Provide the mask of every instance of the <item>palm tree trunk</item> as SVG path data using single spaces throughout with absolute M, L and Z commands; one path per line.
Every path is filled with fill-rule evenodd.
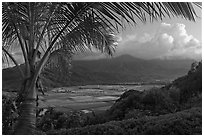
M 18 119 L 17 123 L 14 130 L 14 134 L 17 135 L 30 135 L 35 134 L 36 124 L 36 108 L 37 110 L 36 103 L 36 84 L 32 84 L 33 83 L 29 82 L 30 84 L 27 84 L 27 87 L 25 89 L 26 93 L 28 93 L 28 94 L 25 99 L 20 106 L 20 115 Z

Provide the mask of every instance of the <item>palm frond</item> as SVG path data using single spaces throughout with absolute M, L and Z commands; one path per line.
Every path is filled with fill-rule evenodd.
M 114 3 L 107 2 L 103 2 L 99 3 L 62 3 L 62 8 L 58 12 L 53 19 L 52 25 L 50 26 L 50 30 L 53 38 L 59 33 L 62 28 L 66 26 L 66 27 L 63 31 L 59 37 L 56 42 L 58 47 L 62 46 L 61 41 L 66 41 L 68 45 L 76 50 L 85 51 L 86 48 L 90 49 L 89 45 L 95 45 L 95 47 L 103 52 L 102 48 L 98 46 L 99 42 L 97 43 L 90 43 L 91 39 L 97 39 L 93 36 L 99 36 L 98 40 L 102 38 L 101 35 L 90 35 L 88 32 L 92 29 L 93 25 L 87 25 L 88 24 L 94 24 L 90 22 L 87 24 L 83 18 L 86 18 L 87 14 L 88 15 L 93 17 L 89 19 L 95 20 L 98 24 L 102 24 L 100 29 L 93 28 L 98 31 L 98 34 L 102 30 L 105 32 L 107 28 L 112 31 L 109 33 L 114 33 L 115 30 L 119 31 L 121 27 L 123 29 L 125 25 L 124 21 L 130 24 L 137 24 L 138 19 L 143 22 L 147 22 L 147 14 L 149 18 L 150 16 L 150 21 L 161 19 L 161 20 L 166 16 L 170 17 L 174 16 L 181 17 L 186 19 L 195 21 L 196 14 L 192 5 L 192 3 L 176 2 L 161 3 L 145 2 L 134 2 L 136 3 L 128 2 L 129 3 L 123 2 L 112 2 Z M 80 22 L 86 24 L 86 27 L 81 25 L 80 26 Z M 68 21 L 69 23 L 67 26 L 65 25 Z M 80 47 L 75 46 L 77 45 L 81 45 Z M 78 13 L 82 13 L 79 16 Z M 88 30 L 86 32 L 82 30 Z
M 2 60 L 3 58 L 3 63 L 7 63 L 9 66 L 10 61 L 9 60 L 10 58 L 17 67 L 21 75 L 21 76 L 23 80 L 25 76 L 24 75 L 23 71 L 19 66 L 17 62 L 13 56 L 3 47 L 2 48 L 3 52 L 3 56 Z
M 47 75 L 47 74 L 52 77 L 53 76 L 56 80 L 56 76 L 59 81 L 61 80 L 62 82 L 64 81 L 68 82 L 67 81 L 70 75 L 71 63 L 72 59 L 72 55 L 73 55 L 72 51 L 70 51 L 66 49 L 58 49 L 51 53 L 50 57 L 47 62 L 44 68 L 43 67 L 42 75 Z
M 110 34 L 114 33 L 112 30 L 108 29 L 108 28 L 105 23 L 101 21 L 96 17 L 95 17 L 93 13 L 89 12 L 91 13 L 87 13 L 87 15 L 80 19 L 78 24 L 75 24 L 66 31 L 68 33 L 64 33 L 60 38 L 61 41 L 58 41 L 55 48 L 59 49 L 60 48 L 64 47 L 68 47 L 75 51 L 81 51 L 92 50 L 93 46 L 94 47 L 102 52 L 109 53 L 112 55 L 114 47 L 115 47 L 114 43 L 115 41 L 114 37 Z M 72 28 L 71 30 L 69 29 Z
M 40 47 L 43 50 L 48 54 L 52 51 L 60 48 L 61 47 L 68 46 L 74 50 L 85 51 L 94 47 L 102 52 L 105 52 L 109 54 L 113 53 L 115 46 L 114 42 L 107 37 L 109 37 L 122 29 L 125 29 L 126 24 L 135 25 L 140 21 L 144 23 L 149 19 L 148 21 L 161 20 L 165 17 L 180 17 L 189 20 L 195 21 L 197 16 L 193 6 L 203 7 L 200 3 L 178 2 L 91 2 L 87 3 L 83 2 L 77 3 L 79 2 L 46 3 L 38 2 L 33 4 L 35 9 L 33 10 L 34 28 L 34 47 L 31 48 L 29 44 L 26 43 L 27 37 L 30 36 L 30 30 L 29 26 L 30 20 L 29 7 L 29 3 L 13 2 L 15 3 L 3 2 L 2 15 L 2 39 L 4 44 L 11 45 L 15 41 L 20 39 L 24 41 L 25 50 L 29 54 L 31 49 Z M 49 43 L 48 40 L 48 32 L 49 34 Z

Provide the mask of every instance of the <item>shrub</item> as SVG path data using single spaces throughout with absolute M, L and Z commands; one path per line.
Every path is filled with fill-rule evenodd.
M 201 116 L 202 118 L 201 109 L 202 108 L 194 108 L 189 110 L 180 112 L 173 114 L 165 115 L 158 118 L 153 121 L 150 121 L 145 124 L 144 132 L 140 133 L 143 134 L 150 135 L 154 134 L 161 135 L 168 135 L 172 134 L 176 135 L 191 134 L 201 134 L 202 132 L 202 121 Z M 195 129 L 193 128 L 198 127 Z
M 15 123 L 18 117 L 18 113 L 15 103 L 15 98 L 10 97 L 5 95 L 3 95 L 2 98 L 2 134 L 6 135 L 8 134 L 12 134 L 13 132 Z
M 84 124 L 86 120 L 85 114 L 83 112 L 79 111 L 75 111 L 68 113 L 64 113 L 56 111 L 52 108 L 48 108 L 48 110 L 45 114 L 44 116 L 38 118 L 37 123 L 37 128 L 43 131 L 46 131 L 56 129 L 67 128 L 79 127 L 84 126 Z
M 123 134 L 128 135 L 126 134 L 139 135 L 151 135 L 155 134 L 160 135 L 168 135 L 172 134 L 176 135 L 183 134 L 192 134 L 190 135 L 198 134 L 202 134 L 202 108 L 200 107 L 196 107 L 198 108 L 194 108 L 187 110 L 183 111 L 164 115 L 158 116 L 146 116 L 141 118 L 135 119 L 131 119 L 119 121 L 113 121 L 102 124 L 95 125 L 78 128 L 73 128 L 66 130 L 67 129 L 59 130 L 54 130 L 47 132 L 47 134 L 51 134 L 64 135 L 68 134 L 77 135 L 109 135 L 113 134 L 116 135 Z
M 142 110 L 138 109 L 134 109 L 127 112 L 129 113 L 126 113 L 124 119 L 128 119 L 132 118 L 137 119 L 142 117 L 154 115 L 157 116 L 160 114 L 158 113 L 153 113 L 149 110 Z
M 51 130 L 56 130 L 73 128 L 78 127 L 83 127 L 88 125 L 92 125 L 104 123 L 107 121 L 106 117 L 104 114 L 100 114 L 94 115 L 90 113 L 91 114 L 85 114 L 84 112 L 78 111 L 73 111 L 66 113 L 64 113 L 56 111 L 52 108 L 48 108 L 48 111 L 46 111 L 45 115 L 41 117 L 38 117 L 37 122 L 37 128 L 45 132 Z
M 197 96 L 192 97 L 187 100 L 186 102 L 181 105 L 181 110 L 188 109 L 194 107 L 202 107 L 202 94 L 200 93 L 201 94 L 197 94 Z
M 60 135 L 105 135 L 110 134 L 108 135 L 115 134 L 122 134 L 124 133 L 123 129 L 117 126 L 110 124 L 106 123 L 108 124 L 103 124 L 87 126 L 83 128 L 75 128 L 69 129 L 67 130 L 63 129 L 59 131 L 54 130 L 50 131 L 47 132 L 48 135 L 55 135 L 53 134 Z
M 100 124 L 104 123 L 108 121 L 108 118 L 106 114 L 104 113 L 100 113 L 98 114 L 93 114 L 87 115 L 84 122 L 84 126 L 89 125 L 93 125 Z
M 122 120 L 124 117 L 126 112 L 135 108 L 143 108 L 143 104 L 141 104 L 142 95 L 143 93 L 139 91 L 135 90 L 130 90 L 128 91 L 121 95 L 121 96 L 112 107 L 108 110 L 107 109 L 107 114 L 111 120 Z
M 155 113 L 157 113 L 164 114 L 173 112 L 176 108 L 175 104 L 174 103 L 167 93 L 162 89 L 154 88 L 145 92 L 141 102 L 145 105 L 145 109 L 148 109 Z
M 152 89 L 145 91 L 141 92 L 134 90 L 130 90 L 124 93 L 116 102 L 107 112 L 111 120 L 121 120 L 124 118 L 138 118 L 144 115 L 150 116 L 153 115 L 157 116 L 157 115 L 170 113 L 174 112 L 179 109 L 179 105 L 178 103 L 179 97 L 175 97 L 179 94 L 179 90 L 175 89 L 168 90 L 166 89 L 152 88 Z
M 168 92 L 169 97 L 171 98 L 174 103 L 178 104 L 180 99 L 180 95 L 181 93 L 179 89 L 175 87 L 172 87 L 168 90 L 165 91 Z
M 180 89 L 181 94 L 180 97 L 180 103 L 186 103 L 188 100 L 190 98 L 201 93 L 202 93 L 202 64 L 200 61 L 199 63 L 195 63 L 198 65 L 194 66 L 193 64 L 195 64 L 194 62 L 192 65 L 192 67 L 190 71 L 189 70 L 188 74 L 173 81 L 173 83 L 169 86 L 171 87 L 172 85 Z

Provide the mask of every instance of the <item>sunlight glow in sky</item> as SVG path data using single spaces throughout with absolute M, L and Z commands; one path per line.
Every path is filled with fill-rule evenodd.
M 180 18 L 175 17 L 170 19 L 168 17 L 163 19 L 162 21 L 155 21 L 152 23 L 148 22 L 145 24 L 140 23 L 136 26 L 127 26 L 126 30 L 120 32 L 117 36 L 119 40 L 118 45 L 116 49 L 114 56 L 118 56 L 124 54 L 128 54 L 138 58 L 147 59 L 158 59 L 156 58 L 165 59 L 192 59 L 201 60 L 202 56 L 202 15 L 202 10 L 195 7 L 196 13 L 201 18 L 197 18 L 195 22 L 190 21 Z M 74 56 L 74 59 L 94 59 L 107 58 L 107 56 L 103 54 L 99 53 L 91 53 L 81 53 Z M 12 53 L 20 65 L 24 62 L 20 49 L 17 49 Z
M 129 54 L 138 58 L 147 59 L 153 59 L 157 58 L 164 59 L 193 59 L 200 60 L 202 57 L 202 14 L 202 10 L 196 7 L 195 6 L 196 13 L 201 18 L 196 18 L 196 22 L 186 20 L 181 18 L 173 17 L 170 20 L 168 17 L 163 19 L 162 21 L 154 21 L 153 23 L 147 22 L 146 24 L 138 23 L 137 27 L 131 26 L 126 28 L 126 30 L 118 34 L 119 43 L 114 56 L 125 54 Z M 76 59 L 96 59 L 105 58 L 106 56 L 102 54 L 98 53 L 88 53 L 90 54 L 77 55 Z
M 120 40 L 118 47 L 115 53 L 119 55 L 124 54 L 129 54 L 136 57 L 146 59 L 164 58 L 167 59 L 186 59 L 184 58 L 200 59 L 202 54 L 201 41 L 197 38 L 192 35 L 192 33 L 187 32 L 185 24 L 179 23 L 177 23 L 169 24 L 164 22 L 159 24 L 159 26 L 155 32 L 151 28 L 148 32 L 147 30 L 142 33 L 137 31 L 134 31 L 133 33 L 125 35 L 119 36 L 119 40 Z M 151 26 L 154 27 L 154 24 Z

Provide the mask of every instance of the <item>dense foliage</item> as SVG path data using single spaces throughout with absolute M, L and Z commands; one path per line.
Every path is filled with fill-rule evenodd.
M 202 63 L 200 62 L 198 63 L 193 63 L 191 68 L 187 75 L 184 76 L 179 78 L 172 82 L 172 84 L 171 84 L 159 89 L 158 88 L 154 88 L 144 92 L 142 92 L 134 90 L 130 90 L 124 93 L 108 111 L 109 115 L 110 115 L 111 119 L 118 120 L 124 119 L 125 115 L 130 115 L 131 111 L 134 110 L 139 110 L 138 115 L 141 113 L 150 116 L 148 115 L 153 115 L 155 116 L 163 114 L 171 113 L 192 107 L 193 103 L 197 101 L 197 105 L 202 100 L 201 96 L 202 88 Z
M 130 134 L 139 135 L 168 135 L 172 134 L 176 135 L 187 134 L 201 134 L 202 132 L 202 117 L 201 108 L 197 107 L 199 108 L 194 108 L 187 110 L 175 113 L 176 114 L 169 114 L 163 115 L 156 117 L 151 116 L 145 117 L 143 117 L 139 119 L 131 119 L 119 121 L 113 121 L 102 124 L 95 125 L 83 127 L 81 128 L 74 128 L 66 130 L 67 129 L 55 130 L 54 130 L 47 132 L 47 134 L 68 135 L 68 134 L 73 135 L 107 135 L 116 134 L 114 135 L 122 134 L 126 135 Z
M 14 130 L 14 126 L 18 116 L 18 111 L 15 104 L 15 98 L 14 98 L 10 96 L 3 95 L 2 98 L 2 134 L 12 134 L 13 130 Z
M 133 110 L 138 112 L 138 116 L 148 115 L 149 116 L 156 116 L 164 114 L 171 113 L 175 112 L 178 108 L 178 101 L 176 97 L 177 94 L 180 94 L 178 93 L 173 93 L 173 92 L 162 89 L 159 89 L 156 88 L 143 92 L 138 91 L 134 90 L 128 90 L 130 91 L 124 93 L 119 100 L 117 100 L 115 104 L 108 110 L 108 113 L 111 119 L 118 120 L 120 120 L 127 116 L 125 115 L 130 115 L 131 111 Z M 174 89 L 176 90 L 179 92 L 179 90 L 178 89 Z M 173 99 L 172 97 L 173 95 Z
M 89 125 L 93 125 L 102 123 L 106 122 L 106 119 L 103 114 L 99 114 L 95 115 L 94 113 L 87 114 L 81 111 L 70 111 L 69 113 L 65 113 L 57 111 L 52 108 L 48 108 L 46 112 L 42 116 L 38 115 L 37 122 L 37 128 L 45 132 L 51 130 L 67 129 L 72 128 L 79 127 L 83 127 Z
M 174 86 L 180 89 L 181 91 L 180 102 L 183 103 L 184 103 L 191 97 L 199 95 L 202 91 L 202 63 L 200 62 L 196 62 L 192 64 L 191 68 L 188 73 L 189 74 L 183 77 L 181 77 L 175 80 L 172 84 Z

